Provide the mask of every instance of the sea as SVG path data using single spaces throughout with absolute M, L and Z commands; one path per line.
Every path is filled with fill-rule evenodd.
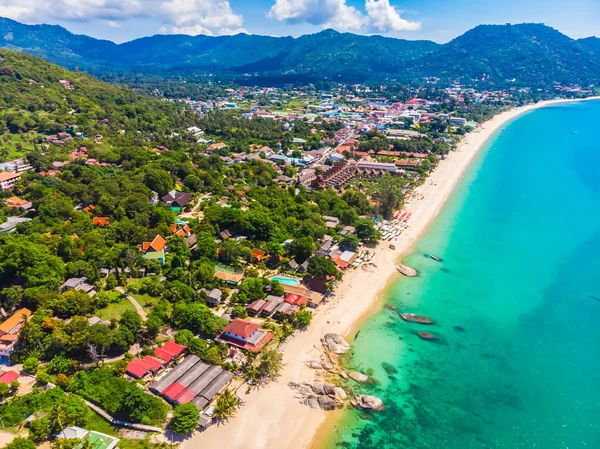
M 316 446 L 320 449 L 348 448 L 355 449 L 600 449 L 600 197 L 600 100 L 552 105 L 526 113 L 506 125 L 488 140 L 438 217 L 404 262 L 420 270 L 417 278 L 400 278 L 389 287 L 383 309 L 365 322 L 357 332 L 345 362 L 347 368 L 372 375 L 373 384 L 346 383 L 353 393 L 374 395 L 383 400 L 386 410 L 370 413 L 347 409 Z M 433 317 L 434 325 L 410 324 L 398 317 L 400 312 Z M 426 331 L 436 340 L 422 340 L 416 333 Z M 431 253 L 443 259 L 441 263 L 430 259 Z

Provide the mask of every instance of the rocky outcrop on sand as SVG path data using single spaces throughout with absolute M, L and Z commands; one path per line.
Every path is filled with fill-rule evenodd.
M 376 411 L 381 410 L 385 407 L 382 401 L 378 398 L 374 396 L 366 395 L 357 395 L 353 404 L 357 407 L 366 410 L 372 410 Z
M 335 410 L 338 406 L 343 406 L 343 402 L 348 396 L 342 388 L 317 382 L 304 382 L 300 383 L 290 382 L 289 387 L 296 391 L 303 404 L 315 409 L 321 409 L 327 411 Z
M 332 333 L 326 333 L 322 340 L 322 343 L 326 350 L 332 353 L 337 354 L 343 354 L 351 349 L 350 345 L 345 341 L 343 337 L 338 334 Z

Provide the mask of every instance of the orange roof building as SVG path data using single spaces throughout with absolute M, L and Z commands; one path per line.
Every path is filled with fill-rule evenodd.
M 166 240 L 159 235 L 156 235 L 152 242 L 143 242 L 141 246 L 141 250 L 144 254 L 150 252 L 160 252 L 164 250 L 166 246 Z
M 110 223 L 108 217 L 93 217 L 93 222 L 94 226 L 100 227 L 102 228 L 109 225 Z

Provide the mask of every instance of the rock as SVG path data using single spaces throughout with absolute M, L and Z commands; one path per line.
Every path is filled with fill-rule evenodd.
M 303 404 L 313 409 L 317 409 L 320 408 L 320 407 L 317 396 L 312 395 L 312 396 L 307 397 L 303 402 Z
M 356 403 L 358 407 L 367 410 L 383 410 L 384 406 L 383 402 L 378 398 L 374 396 L 366 395 L 360 395 L 356 397 Z
M 343 354 L 351 349 L 350 345 L 344 340 L 344 338 L 337 334 L 333 333 L 327 333 L 322 340 L 323 344 L 327 350 L 336 354 Z
M 422 331 L 423 332 L 418 332 L 417 335 L 423 340 L 429 341 L 433 341 L 437 340 L 437 337 L 434 335 L 428 332 Z
M 318 361 L 312 361 L 309 363 L 309 367 L 313 369 L 321 369 L 323 368 L 322 364 Z
M 318 403 L 321 409 L 325 411 L 329 411 L 337 409 L 337 405 L 335 400 L 327 396 L 319 396 L 318 399 Z
M 326 395 L 331 396 L 335 396 L 335 387 L 332 385 L 324 385 L 323 388 Z
M 396 368 L 392 365 L 386 362 L 383 362 L 381 365 L 388 375 L 395 374 L 398 372 Z
M 344 401 L 347 399 L 347 395 L 345 391 L 340 387 L 335 387 L 334 390 L 336 399 L 340 401 Z
M 326 395 L 325 391 L 324 387 L 326 387 L 322 384 L 317 382 L 306 382 L 305 385 L 309 386 L 312 390 L 313 393 L 317 395 Z
M 320 362 L 322 369 L 329 371 L 333 370 L 334 369 L 334 365 L 328 361 L 324 361 Z
M 340 378 L 341 376 L 342 378 L 347 380 L 348 378 L 348 374 L 345 372 L 341 372 L 340 374 Z
M 359 372 L 352 372 L 348 373 L 348 376 L 357 382 L 364 383 L 369 382 L 369 376 Z
M 417 270 L 408 266 L 404 265 L 398 265 L 396 268 L 398 272 L 408 277 L 414 277 L 418 275 L 418 274 Z

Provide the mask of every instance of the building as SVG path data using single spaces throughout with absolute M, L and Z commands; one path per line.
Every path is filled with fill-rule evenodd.
M 161 198 L 163 202 L 175 208 L 182 208 L 186 206 L 192 198 L 194 196 L 188 192 L 180 192 L 173 190 L 166 195 Z
M 187 347 L 183 345 L 178 344 L 173 341 L 168 341 L 160 348 L 156 348 L 154 351 L 155 356 L 167 363 L 171 362 L 174 357 L 180 355 L 184 352 Z
M 143 242 L 140 248 L 141 251 L 144 255 L 144 259 L 151 259 L 158 260 L 161 264 L 165 264 L 165 256 L 166 240 L 159 235 L 156 235 L 152 242 Z
M 89 448 L 92 449 L 114 449 L 119 441 L 119 439 L 96 431 L 91 431 L 75 426 L 71 426 L 62 430 L 56 437 L 62 439 L 78 439 L 82 442 L 73 448 L 75 449 Z
M 223 389 L 229 385 L 234 376 L 219 366 L 207 364 L 194 355 L 190 355 L 173 369 L 149 386 L 150 391 L 161 396 L 173 404 L 193 403 L 201 410 L 207 407 Z
M 14 188 L 15 184 L 21 175 L 17 173 L 4 172 L 0 172 L 0 190 L 11 190 Z
M 69 290 L 82 291 L 90 296 L 94 296 L 97 292 L 94 290 L 94 286 L 87 283 L 87 277 L 82 277 L 80 278 L 71 278 L 67 280 L 62 284 L 61 289 L 64 292 Z
M 209 292 L 208 293 L 207 304 L 210 306 L 215 307 L 219 305 L 222 299 L 223 292 L 219 289 L 215 288 Z
M 219 340 L 233 346 L 254 352 L 258 352 L 273 338 L 272 334 L 265 330 L 260 328 L 258 324 L 254 323 L 238 318 L 236 318 L 225 327 L 222 333 L 219 337 Z
M 146 355 L 143 359 L 134 359 L 129 362 L 126 368 L 126 373 L 135 378 L 140 379 L 144 378 L 150 374 L 155 374 L 159 371 L 164 367 L 165 362 L 159 358 Z
M 9 364 L 11 354 L 14 350 L 19 340 L 19 333 L 25 321 L 31 316 L 32 312 L 29 309 L 23 308 L 18 310 L 10 317 L 0 324 L 0 364 Z
M 32 203 L 30 201 L 21 199 L 15 196 L 6 199 L 7 206 L 13 208 L 17 208 L 22 211 L 24 211 L 28 210 L 32 207 Z
M 31 221 L 31 218 L 21 217 L 8 217 L 6 222 L 0 224 L 0 234 L 7 234 L 13 232 L 17 228 L 18 224 Z
M 8 385 L 19 378 L 19 374 L 15 371 L 7 371 L 0 374 L 0 383 L 4 383 Z
M 452 124 L 459 125 L 465 125 L 467 124 L 467 120 L 466 118 L 454 117 L 450 117 L 449 120 Z

